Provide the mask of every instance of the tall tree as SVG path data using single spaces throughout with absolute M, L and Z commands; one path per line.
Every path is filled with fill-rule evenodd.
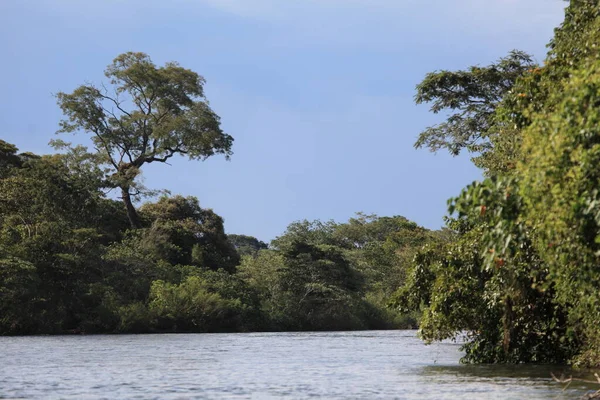
M 191 70 L 183 68 L 174 62 L 167 63 L 162 67 L 157 67 L 145 53 L 129 52 L 119 55 L 105 70 L 106 77 L 110 79 L 109 87 L 103 84 L 98 87 L 91 84 L 82 85 L 69 94 L 60 92 L 57 96 L 59 106 L 67 118 L 61 122 L 59 133 L 72 132 L 84 132 L 91 135 L 94 149 L 93 154 L 95 161 L 105 168 L 107 186 L 120 189 L 132 228 L 139 228 L 141 223 L 132 200 L 141 193 L 142 188 L 137 180 L 144 165 L 156 162 L 165 163 L 175 155 L 182 155 L 194 160 L 203 160 L 215 154 L 231 155 L 232 137 L 221 130 L 220 119 L 209 106 L 204 94 L 204 78 Z M 69 143 L 54 141 L 56 147 L 68 147 Z

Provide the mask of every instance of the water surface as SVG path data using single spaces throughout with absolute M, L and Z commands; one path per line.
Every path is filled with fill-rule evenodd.
M 315 399 L 573 399 L 591 389 L 580 385 L 573 385 L 563 392 L 562 387 L 551 380 L 550 371 L 561 373 L 560 368 L 541 366 L 465 366 L 458 363 L 461 354 L 456 343 L 444 343 L 427 346 L 422 344 L 413 331 L 365 332 L 138 335 L 61 336 L 41 337 L 0 337 L 0 398 L 61 399 Z

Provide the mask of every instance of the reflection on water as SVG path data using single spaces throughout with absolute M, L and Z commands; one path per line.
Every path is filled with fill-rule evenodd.
M 462 383 L 481 387 L 492 385 L 498 390 L 503 387 L 508 393 L 514 388 L 519 389 L 522 385 L 541 393 L 546 392 L 549 396 L 559 388 L 566 388 L 563 394 L 565 398 L 575 398 L 585 392 L 599 390 L 599 385 L 578 381 L 574 381 L 569 385 L 557 383 L 552 377 L 553 374 L 560 379 L 572 377 L 587 380 L 596 380 L 591 372 L 576 370 L 563 366 L 543 365 L 462 365 L 440 366 L 435 365 L 423 367 L 420 375 L 432 383 L 440 385 Z
M 491 379 L 502 378 L 511 378 L 516 379 L 523 378 L 530 379 L 551 380 L 551 373 L 557 376 L 562 375 L 567 376 L 578 373 L 565 366 L 540 365 L 526 365 L 522 364 L 516 365 L 501 365 L 487 364 L 485 365 L 475 365 L 429 366 L 423 367 L 422 372 L 423 375 L 432 377 L 439 376 L 445 376 L 458 377 L 463 376 L 467 378 L 475 377 Z
M 561 374 L 561 369 L 547 366 L 479 366 L 459 365 L 460 352 L 457 344 L 447 342 L 426 347 L 416 338 L 413 331 L 389 331 L 383 332 L 264 333 L 244 334 L 146 335 L 35 337 L 0 338 L 0 398 L 81 399 L 276 399 L 281 398 L 372 399 L 569 399 L 578 397 L 593 387 L 573 383 L 564 393 L 561 386 L 550 379 L 550 372 Z

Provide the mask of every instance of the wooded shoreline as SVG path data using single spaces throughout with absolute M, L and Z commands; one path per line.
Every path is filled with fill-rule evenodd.
M 214 156 L 232 157 L 233 137 L 221 129 L 220 118 L 208 105 L 202 76 L 173 62 L 157 67 L 146 53 L 128 52 L 117 56 L 104 72 L 109 81 L 99 86 L 86 84 L 56 97 L 64 116 L 58 131 L 60 138 L 51 142 L 57 153 L 46 155 L 23 153 L 12 143 L 0 142 L 0 335 L 77 333 L 220 332 L 396 329 L 416 326 L 425 342 L 448 339 L 467 331 L 464 362 L 569 364 L 579 367 L 600 368 L 600 70 L 600 5 L 594 0 L 571 0 L 550 44 L 546 62 L 539 64 L 525 52 L 515 50 L 490 65 L 430 72 L 416 88 L 415 103 L 431 105 L 431 112 L 448 114 L 446 120 L 422 132 L 414 146 L 457 155 L 467 151 L 485 178 L 466 187 L 456 198 L 450 199 L 445 229 L 429 230 L 399 215 L 388 217 L 358 213 L 347 221 L 293 221 L 283 233 L 268 244 L 255 237 L 225 232 L 223 218 L 211 209 L 203 208 L 199 199 L 147 189 L 140 177 L 149 164 L 162 164 L 179 155 L 198 162 Z M 61 139 L 72 133 L 88 136 L 89 146 L 74 145 Z

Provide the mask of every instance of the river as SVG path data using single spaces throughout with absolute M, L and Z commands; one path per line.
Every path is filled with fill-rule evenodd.
M 0 337 L 0 398 L 57 399 L 304 399 L 312 398 L 339 399 L 575 399 L 591 388 L 573 384 L 565 391 L 550 378 L 550 372 L 561 373 L 561 367 L 535 366 L 471 366 L 459 364 L 459 346 L 451 342 L 424 346 L 413 331 L 369 331 L 361 332 L 130 335 L 12 337 Z

